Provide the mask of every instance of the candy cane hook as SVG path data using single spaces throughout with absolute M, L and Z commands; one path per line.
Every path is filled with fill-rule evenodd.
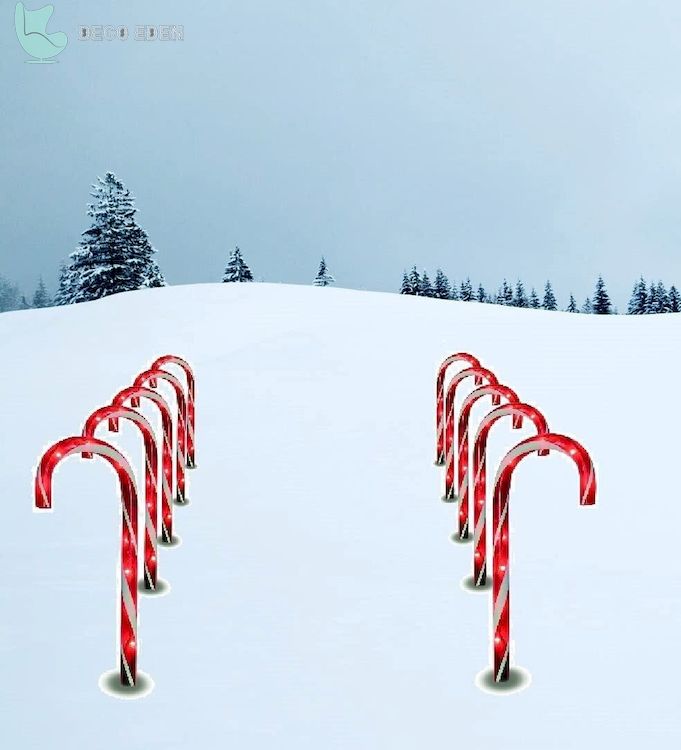
M 455 477 L 454 428 L 456 422 L 454 412 L 455 397 L 458 386 L 463 380 L 469 377 L 474 377 L 476 384 L 484 379 L 489 384 L 498 385 L 497 377 L 489 370 L 483 367 L 475 366 L 461 371 L 455 374 L 448 386 L 445 397 L 444 418 L 445 423 L 444 436 L 445 462 L 445 492 L 442 499 L 447 502 L 455 502 L 457 498 L 454 491 Z M 497 394 L 492 394 L 492 403 L 498 406 L 501 397 Z
M 171 437 L 172 429 L 172 418 L 170 409 L 165 399 L 157 392 L 141 386 L 134 386 L 121 390 L 112 401 L 113 406 L 123 406 L 129 398 L 132 407 L 140 408 L 140 398 L 146 398 L 157 406 L 161 415 L 162 440 L 161 464 L 157 470 L 157 483 L 162 487 L 161 520 L 161 541 L 166 544 L 173 542 L 173 514 L 172 503 L 173 481 L 173 466 Z M 118 431 L 118 418 L 114 416 L 108 421 L 111 431 Z
M 137 497 L 132 469 L 123 455 L 106 442 L 93 438 L 80 436 L 63 439 L 47 449 L 39 462 L 36 473 L 34 499 L 36 508 L 45 510 L 52 509 L 52 478 L 55 468 L 62 460 L 75 453 L 89 452 L 102 457 L 115 469 L 119 481 L 122 504 L 121 554 L 120 565 L 120 629 L 119 638 L 120 680 L 122 685 L 130 687 L 135 686 L 137 671 L 137 545 L 138 541 L 137 530 Z
M 181 383 L 177 377 L 163 370 L 149 369 L 139 374 L 132 385 L 139 386 L 145 386 L 160 379 L 164 380 L 172 386 L 175 392 L 177 407 L 176 438 L 175 442 L 176 448 L 176 470 L 177 502 L 181 504 L 186 502 L 185 488 L 186 442 L 186 420 L 187 416 L 186 403 Z
M 151 426 L 144 416 L 129 408 L 120 406 L 108 406 L 99 409 L 92 413 L 88 418 L 83 428 L 83 437 L 94 437 L 98 425 L 105 421 L 109 420 L 109 431 L 118 432 L 118 422 L 119 418 L 127 419 L 137 426 L 142 436 L 145 455 L 145 515 L 144 562 L 144 587 L 148 590 L 155 590 L 157 582 L 157 527 L 156 523 L 157 511 L 157 488 L 156 479 L 158 470 L 157 449 L 156 443 Z M 81 457 L 89 459 L 93 457 L 92 452 L 83 452 Z
M 495 397 L 497 404 L 502 397 L 509 403 L 518 403 L 518 398 L 515 392 L 506 386 L 498 384 L 493 384 L 480 387 L 467 396 L 462 404 L 459 419 L 457 432 L 458 440 L 458 487 L 457 494 L 459 505 L 458 520 L 459 518 L 458 538 L 462 540 L 468 539 L 469 535 L 469 432 L 470 415 L 473 407 L 479 399 L 491 394 L 494 403 Z M 513 421 L 513 428 L 519 430 L 522 426 L 522 415 L 516 415 Z
M 487 579 L 486 506 L 487 485 L 486 478 L 486 455 L 488 435 L 492 427 L 497 421 L 506 416 L 513 416 L 514 426 L 521 423 L 524 418 L 528 418 L 533 424 L 538 434 L 548 433 L 548 426 L 544 417 L 535 407 L 522 403 L 511 403 L 502 406 L 487 414 L 480 423 L 473 445 L 473 489 L 474 525 L 473 581 L 476 587 L 485 586 Z M 541 456 L 549 455 L 549 450 L 543 449 L 536 452 Z
M 493 664 L 495 683 L 508 681 L 510 674 L 510 599 L 509 570 L 510 565 L 509 550 L 509 496 L 513 472 L 523 458 L 539 450 L 557 450 L 572 458 L 578 468 L 580 483 L 580 505 L 594 505 L 596 500 L 596 482 L 594 466 L 588 453 L 579 443 L 566 436 L 549 433 L 526 439 L 509 451 L 502 461 L 495 479 L 493 502 L 494 540 L 493 565 Z
M 436 384 L 436 455 L 435 464 L 440 466 L 444 465 L 445 460 L 444 439 L 444 393 L 445 395 L 444 383 L 447 370 L 450 366 L 456 362 L 465 362 L 471 367 L 481 366 L 478 359 L 468 353 L 460 352 L 449 356 L 443 361 L 438 370 Z M 482 379 L 478 376 L 476 379 L 476 385 L 482 384 Z
M 162 369 L 163 365 L 168 364 L 175 364 L 181 367 L 185 374 L 187 383 L 187 468 L 193 469 L 196 465 L 195 460 L 195 381 L 192 369 L 188 363 L 183 359 L 174 355 L 163 355 L 153 362 L 150 369 Z M 149 381 L 152 388 L 156 388 L 156 380 L 154 379 Z

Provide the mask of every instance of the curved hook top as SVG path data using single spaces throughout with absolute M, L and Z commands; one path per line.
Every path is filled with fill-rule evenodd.
M 36 507 L 40 509 L 52 509 L 52 479 L 54 471 L 59 463 L 71 455 L 78 453 L 88 452 L 101 456 L 114 468 L 117 474 L 121 491 L 124 506 L 128 508 L 126 522 L 129 527 L 137 524 L 137 498 L 134 475 L 130 465 L 122 453 L 106 442 L 89 436 L 75 436 L 60 440 L 45 451 L 36 469 L 34 502 Z M 136 544 L 134 533 L 132 537 Z
M 181 367 L 186 375 L 189 394 L 194 392 L 194 376 L 192 368 L 187 361 L 180 357 L 175 355 L 162 355 L 153 362 L 150 368 L 152 370 L 161 369 L 164 364 L 175 364 Z M 155 387 L 154 383 L 151 387 Z
M 441 387 L 443 383 L 447 368 L 456 361 L 465 362 L 472 367 L 480 366 L 480 363 L 478 359 L 472 355 L 465 352 L 460 352 L 448 356 L 441 364 L 439 368 L 437 377 L 438 387 Z
M 497 377 L 487 368 L 480 366 L 474 366 L 463 370 L 455 374 L 449 384 L 446 394 L 446 399 L 447 409 L 451 406 L 458 384 L 468 377 L 475 377 L 477 385 L 481 383 L 481 378 L 487 379 L 489 385 L 498 385 Z
M 464 400 L 462 404 L 461 411 L 469 409 L 479 399 L 487 395 L 489 395 L 506 398 L 509 403 L 517 403 L 519 400 L 517 394 L 510 388 L 504 385 L 497 383 L 491 383 L 482 386 L 470 393 Z M 500 403 L 497 398 L 496 404 Z
M 131 386 L 120 391 L 112 400 L 112 405 L 122 406 L 129 397 L 132 407 L 139 407 L 140 403 L 140 397 L 145 397 L 155 402 L 161 410 L 162 414 L 166 415 L 170 418 L 170 408 L 167 402 L 163 396 L 153 389 L 142 386 Z
M 116 404 L 105 406 L 94 411 L 87 419 L 83 428 L 83 436 L 94 436 L 94 431 L 101 422 L 108 419 L 114 419 L 123 418 L 128 419 L 138 425 L 143 435 L 153 438 L 153 431 L 151 426 L 147 419 L 140 413 L 130 408 Z
M 150 368 L 139 374 L 134 380 L 133 385 L 138 386 L 143 386 L 148 383 L 153 389 L 152 381 L 156 382 L 156 378 L 165 380 L 170 383 L 177 392 L 181 393 L 183 390 L 180 380 L 173 374 L 161 369 L 152 369 Z
M 591 459 L 585 448 L 575 440 L 563 435 L 552 433 L 547 433 L 528 438 L 517 445 L 506 454 L 499 467 L 495 480 L 495 496 L 508 493 L 513 472 L 520 462 L 527 456 L 537 451 L 558 450 L 572 459 L 578 469 L 580 482 L 580 505 L 594 505 L 596 501 L 596 483 L 595 470 Z

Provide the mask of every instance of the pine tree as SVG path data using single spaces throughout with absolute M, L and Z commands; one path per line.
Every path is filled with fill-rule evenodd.
M 412 291 L 409 293 L 416 295 L 420 295 L 421 284 L 421 280 L 420 275 L 417 270 L 416 266 L 413 266 L 409 274 L 409 283 Z
M 658 309 L 658 313 L 667 313 L 671 312 L 671 308 L 668 294 L 666 289 L 662 281 L 658 281 L 656 286 L 656 290 Z
M 523 308 L 527 308 L 529 304 L 528 301 L 524 286 L 521 280 L 518 280 L 516 284 L 515 293 L 512 304 L 517 307 Z
M 0 277 L 0 312 L 6 311 L 10 311 L 18 309 L 20 304 L 19 291 L 17 286 Z
M 448 279 L 441 269 L 437 269 L 433 290 L 433 297 L 440 299 L 450 299 L 451 293 L 451 288 Z
M 335 278 L 328 272 L 327 265 L 324 257 L 322 255 L 317 275 L 313 281 L 313 285 L 323 287 L 329 286 L 335 282 Z M 244 279 L 247 280 L 252 280 L 252 276 L 250 279 Z
M 482 284 L 479 284 L 476 297 L 478 302 L 483 303 L 488 302 L 488 296 Z
M 529 300 L 529 307 L 533 309 L 540 309 L 540 302 L 538 297 L 534 288 L 532 288 Z
M 669 290 L 669 302 L 670 312 L 674 313 L 681 312 L 681 298 L 678 291 L 674 285 L 672 285 Z
M 51 302 L 42 278 L 40 276 L 38 286 L 33 296 L 32 305 L 35 308 L 42 308 L 50 306 Z
M 587 297 L 582 307 L 582 313 L 591 314 L 593 313 L 593 306 L 591 300 Z
M 120 292 L 133 290 L 151 286 L 164 286 L 165 281 L 153 257 L 155 250 L 151 245 L 145 232 L 136 224 L 134 198 L 113 173 L 108 172 L 103 179 L 99 178 L 91 194 L 95 201 L 88 205 L 87 215 L 92 219 L 92 226 L 84 232 L 78 247 L 70 256 L 70 298 L 60 303 L 90 301 Z
M 25 296 L 26 295 L 22 295 L 20 299 L 19 305 L 18 309 L 23 310 L 32 308 L 31 307 L 31 306 L 28 302 Z
M 542 309 L 554 311 L 557 310 L 557 303 L 550 281 L 547 281 L 545 286 L 544 295 L 542 305 Z
M 403 271 L 402 284 L 401 282 L 400 294 L 406 294 L 404 295 L 414 294 L 406 271 Z
M 53 305 L 63 305 L 72 304 L 75 290 L 75 282 L 69 266 L 62 262 L 60 268 L 60 272 L 57 291 L 53 301 Z
M 453 279 L 450 283 L 450 299 L 456 301 L 460 300 L 460 297 L 458 287 L 455 281 Z
M 641 277 L 634 285 L 629 303 L 627 312 L 630 314 L 641 315 L 647 312 L 648 297 L 645 280 Z
M 599 275 L 593 300 L 593 312 L 600 315 L 607 314 L 612 314 L 612 305 L 603 280 L 602 276 Z
M 579 313 L 579 310 L 577 306 L 576 301 L 573 295 L 571 294 L 569 299 L 569 303 L 567 309 L 566 307 L 566 312 L 573 313 Z
M 651 281 L 648 289 L 646 301 L 646 314 L 656 314 L 658 311 L 657 286 Z
M 225 269 L 222 281 L 224 283 L 253 282 L 253 277 L 252 272 L 246 263 L 238 246 L 236 246 L 234 250 L 230 252 L 229 258 Z
M 473 301 L 474 298 L 472 285 L 468 277 L 466 280 L 462 282 L 460 287 L 459 294 L 461 300 L 466 302 Z
M 420 292 L 421 296 L 428 297 L 434 297 L 434 290 L 428 275 L 425 269 L 421 278 L 421 287 Z

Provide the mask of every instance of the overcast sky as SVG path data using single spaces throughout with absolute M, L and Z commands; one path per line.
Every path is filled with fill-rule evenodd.
M 159 251 L 157 258 L 170 284 L 220 280 L 229 249 L 238 243 L 258 279 L 309 284 L 322 253 L 341 286 L 382 290 L 398 289 L 403 269 L 415 264 L 496 287 L 504 277 L 540 287 L 551 277 L 563 307 L 571 290 L 582 301 L 601 272 L 621 311 L 638 274 L 681 285 L 681 4 L 676 0 L 551 0 L 465 2 L 453 0 L 247 0 L 186 3 L 180 0 L 57 0 L 48 31 L 66 31 L 70 43 L 54 65 L 29 65 L 14 32 L 14 0 L 0 0 L 0 88 L 0 272 L 30 292 L 41 272 L 53 288 L 58 268 L 88 225 L 85 209 L 91 182 L 107 170 L 115 171 L 137 197 L 138 219 Z M 134 41 L 137 24 L 182 24 L 185 41 Z M 127 25 L 131 32 L 128 41 L 78 41 L 79 25 Z M 42 7 L 43 1 L 26 0 L 29 8 Z

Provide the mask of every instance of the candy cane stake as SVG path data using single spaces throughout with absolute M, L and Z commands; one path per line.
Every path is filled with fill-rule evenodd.
M 138 427 L 143 439 L 145 458 L 145 513 L 144 564 L 144 588 L 148 590 L 155 590 L 157 582 L 157 546 L 156 542 L 157 532 L 156 522 L 157 512 L 157 487 L 156 480 L 158 469 L 157 448 L 153 432 L 150 424 L 142 415 L 135 411 L 126 407 L 116 406 L 108 406 L 99 409 L 92 413 L 88 418 L 83 428 L 83 437 L 94 437 L 98 425 L 109 419 L 109 429 L 113 432 L 118 432 L 118 418 L 124 418 L 129 420 Z M 88 459 L 94 458 L 92 452 L 82 452 L 82 457 Z
M 192 469 L 196 468 L 195 457 L 195 381 L 192 369 L 188 363 L 183 359 L 174 355 L 163 355 L 153 362 L 150 369 L 162 369 L 163 365 L 168 364 L 175 364 L 181 367 L 185 374 L 187 383 L 187 468 Z M 149 381 L 152 388 L 156 388 L 156 378 Z
M 509 451 L 502 461 L 495 479 L 493 502 L 494 543 L 493 562 L 493 673 L 496 683 L 509 681 L 510 672 L 510 640 L 509 531 L 509 496 L 513 472 L 523 458 L 539 450 L 557 450 L 564 453 L 574 461 L 578 469 L 580 482 L 580 505 L 594 505 L 596 500 L 596 484 L 595 471 L 589 454 L 579 443 L 566 436 L 550 433 L 526 439 Z
M 477 401 L 488 395 L 499 398 L 503 398 L 510 403 L 518 403 L 518 397 L 512 389 L 500 384 L 495 384 L 480 387 L 466 397 L 461 407 L 458 425 L 458 489 L 457 494 L 459 505 L 458 520 L 459 518 L 458 535 L 459 540 L 466 540 L 469 536 L 469 441 L 469 429 L 470 415 L 473 407 Z M 515 415 L 513 422 L 513 429 L 522 429 L 522 415 Z
M 52 478 L 55 468 L 62 460 L 75 453 L 89 452 L 102 457 L 115 469 L 119 481 L 122 504 L 121 554 L 120 567 L 120 632 L 119 637 L 120 679 L 121 685 L 129 687 L 135 686 L 137 671 L 137 538 L 137 497 L 132 469 L 123 455 L 106 442 L 93 438 L 80 436 L 63 439 L 52 446 L 44 453 L 37 468 L 35 480 L 35 506 L 39 509 L 48 510 L 52 508 Z
M 478 359 L 467 353 L 461 352 L 449 356 L 443 361 L 438 370 L 436 384 L 436 454 L 435 465 L 442 466 L 445 462 L 444 437 L 444 397 L 445 393 L 444 384 L 447 369 L 456 362 L 464 362 L 473 367 L 480 366 Z M 476 379 L 476 385 L 482 385 L 482 379 L 478 376 Z
M 162 436 L 162 443 L 161 464 L 158 468 L 157 484 L 162 487 L 161 520 L 161 543 L 170 545 L 173 541 L 173 514 L 172 503 L 173 481 L 173 466 L 171 437 L 172 429 L 172 418 L 170 409 L 165 399 L 158 392 L 139 386 L 132 386 L 119 392 L 112 401 L 113 406 L 123 406 L 129 398 L 132 407 L 140 408 L 140 398 L 146 398 L 157 406 L 161 414 Z M 109 421 L 111 431 L 118 431 L 118 417 L 112 417 Z
M 486 380 L 488 384 L 498 385 L 496 376 L 488 369 L 476 366 L 462 370 L 454 375 L 447 389 L 445 399 L 445 410 L 444 417 L 445 421 L 444 440 L 444 446 L 446 458 L 445 467 L 445 492 L 442 500 L 446 502 L 453 502 L 457 500 L 455 492 L 455 464 L 454 441 L 454 429 L 456 422 L 454 410 L 456 391 L 460 383 L 468 377 L 474 377 L 476 382 Z M 500 404 L 500 396 L 492 393 L 492 403 L 496 405 Z
M 484 587 L 487 581 L 486 502 L 487 489 L 486 474 L 486 453 L 488 436 L 492 427 L 497 421 L 506 416 L 513 416 L 514 424 L 520 424 L 525 417 L 533 423 L 538 434 L 542 435 L 548 432 L 548 426 L 544 417 L 535 407 L 522 403 L 511 403 L 502 406 L 487 414 L 480 423 L 473 445 L 473 478 L 474 531 L 473 580 L 475 587 Z M 536 451 L 539 456 L 549 455 L 547 448 Z
M 176 501 L 180 504 L 186 503 L 185 487 L 186 441 L 186 402 L 181 384 L 178 378 L 166 371 L 149 369 L 139 374 L 132 385 L 139 386 L 146 386 L 160 379 L 164 380 L 172 386 L 175 392 L 177 408 L 176 435 L 175 443 L 176 447 L 176 482 L 177 492 Z

